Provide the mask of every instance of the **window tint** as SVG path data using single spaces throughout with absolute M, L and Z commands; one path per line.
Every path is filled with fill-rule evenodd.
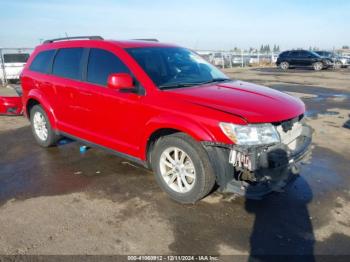
M 107 80 L 109 75 L 113 73 L 128 73 L 130 72 L 126 66 L 125 66 L 121 60 L 112 53 L 108 51 L 100 49 L 91 49 L 90 51 L 88 64 L 87 77 L 87 81 L 101 85 L 107 85 Z
M 26 63 L 29 57 L 29 54 L 27 53 L 21 53 L 17 54 L 4 54 L 4 62 L 7 63 Z
M 301 57 L 306 57 L 309 55 L 304 51 L 298 51 L 298 56 Z
M 79 80 L 81 79 L 81 60 L 83 52 L 83 48 L 67 48 L 63 49 L 60 49 L 55 57 L 53 67 L 53 74 L 59 76 L 72 79 Z
M 298 52 L 296 51 L 290 51 L 288 56 L 290 57 L 294 57 L 298 55 Z
M 143 69 L 157 86 L 161 89 L 164 88 L 175 88 L 178 86 L 185 85 L 185 86 L 218 81 L 225 81 L 230 79 L 225 74 L 207 62 L 201 57 L 195 53 L 187 49 L 174 47 L 144 47 L 142 48 L 128 48 L 126 50 L 136 61 Z
M 51 63 L 53 56 L 56 50 L 46 50 L 48 51 L 43 51 L 36 55 L 29 68 L 32 71 L 43 73 L 48 73 L 49 71 L 49 67 Z
M 286 52 L 282 52 L 280 55 L 280 57 L 284 57 L 283 58 L 288 56 L 290 52 L 288 51 L 284 51 Z

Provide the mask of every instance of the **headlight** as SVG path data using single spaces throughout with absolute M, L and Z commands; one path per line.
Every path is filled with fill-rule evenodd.
M 269 124 L 263 124 L 241 125 L 236 125 L 231 123 L 227 123 L 221 122 L 219 125 L 224 134 L 234 143 L 240 145 L 259 145 L 275 143 L 280 142 L 280 138 L 277 131 L 273 125 Z

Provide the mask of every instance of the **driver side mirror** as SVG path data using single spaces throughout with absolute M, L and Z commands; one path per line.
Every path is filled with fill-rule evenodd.
M 110 75 L 109 76 L 107 82 L 107 87 L 112 89 L 119 90 L 126 90 L 130 91 L 134 90 L 134 86 L 133 79 L 130 74 L 126 73 L 114 73 Z

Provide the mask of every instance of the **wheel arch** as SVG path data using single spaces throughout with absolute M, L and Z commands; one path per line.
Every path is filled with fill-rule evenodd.
M 194 122 L 186 119 L 182 119 L 168 118 L 166 122 L 162 121 L 159 117 L 156 122 L 154 121 L 146 126 L 146 130 L 143 139 L 141 150 L 143 160 L 147 160 L 146 161 L 149 166 L 150 160 L 150 154 L 156 141 L 161 137 L 172 134 L 177 133 L 183 133 L 189 136 L 193 139 L 197 141 L 213 141 L 213 135 L 208 132 L 205 128 Z
M 33 90 L 33 92 L 29 93 L 25 106 L 25 112 L 28 118 L 30 119 L 30 110 L 36 105 L 40 105 L 48 116 L 50 123 L 53 129 L 56 130 L 57 128 L 56 122 L 56 117 L 53 109 L 49 103 L 44 97 L 41 93 L 36 90 Z
M 32 108 L 36 105 L 40 105 L 40 103 L 37 99 L 33 98 L 32 98 L 28 99 L 28 100 L 25 107 L 26 113 L 27 118 L 30 119 L 30 112 Z

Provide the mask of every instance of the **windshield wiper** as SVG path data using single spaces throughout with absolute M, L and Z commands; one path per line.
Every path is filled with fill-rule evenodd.
M 211 83 L 218 82 L 222 82 L 231 81 L 231 79 L 227 78 L 215 78 L 206 82 L 200 83 L 203 84 Z
M 158 87 L 161 89 L 175 88 L 188 87 L 200 84 L 202 83 L 179 83 L 177 84 L 169 84 L 159 85 Z
M 159 88 L 162 89 L 178 88 L 185 87 L 189 87 L 199 85 L 211 83 L 216 82 L 220 82 L 229 81 L 232 79 L 226 78 L 216 78 L 218 79 L 213 79 L 209 81 L 201 82 L 184 83 L 170 84 L 160 85 Z

